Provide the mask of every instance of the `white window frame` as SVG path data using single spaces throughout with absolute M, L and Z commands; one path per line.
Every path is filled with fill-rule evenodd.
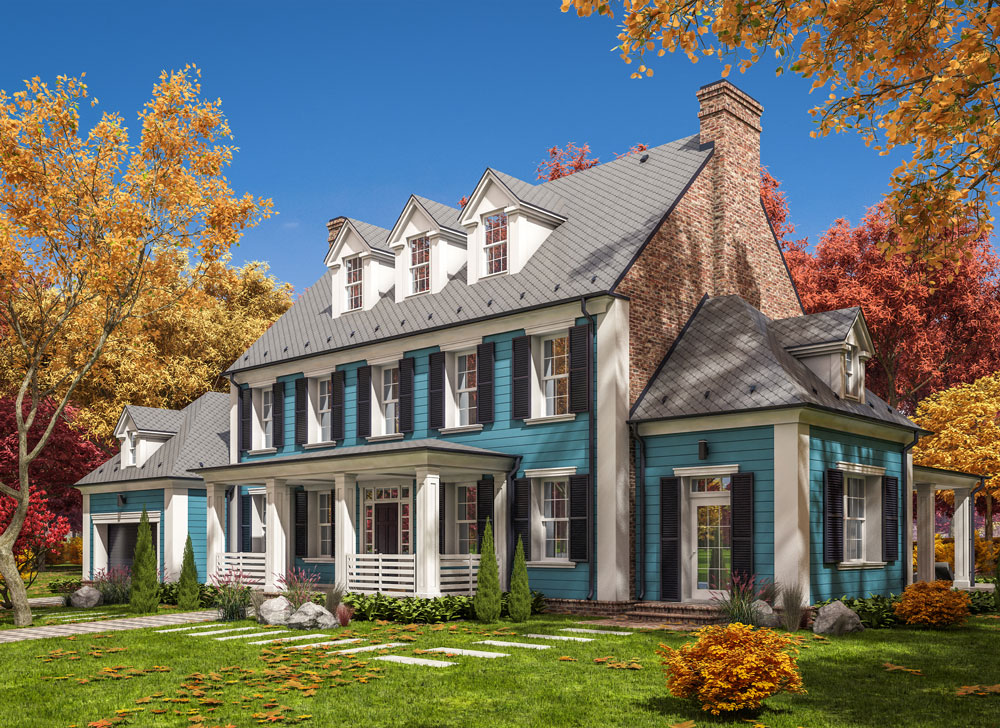
M 846 474 L 844 480 L 843 506 L 844 532 L 844 563 L 858 563 L 867 561 L 868 498 L 868 492 L 869 486 L 865 477 L 857 475 Z M 849 536 L 851 523 L 860 523 L 860 537 L 854 540 Z M 860 500 L 861 507 L 861 515 L 849 515 L 852 511 L 851 504 Z M 858 554 L 854 555 L 849 552 L 851 543 L 857 544 L 860 548 Z M 860 498 L 852 493 L 852 486 L 856 486 L 860 483 L 861 493 Z
M 462 555 L 478 553 L 478 497 L 477 484 L 473 483 L 457 484 L 455 488 L 455 552 Z M 463 510 L 463 506 L 467 506 L 469 502 L 467 498 L 469 492 L 474 493 L 472 503 L 476 506 L 472 518 L 467 518 L 468 514 Z M 463 529 L 468 534 L 466 538 L 467 543 L 463 549 Z M 466 499 L 462 500 L 464 492 Z
M 327 376 L 316 379 L 316 401 L 315 405 L 316 421 L 316 433 L 318 442 L 330 442 L 332 435 L 332 385 L 331 378 Z M 326 414 L 326 424 L 322 421 Z M 327 393 L 324 395 L 324 387 Z M 324 406 L 324 397 L 326 401 Z
M 126 434 L 126 448 L 127 466 L 137 466 L 138 442 L 137 433 L 133 431 L 128 431 Z
M 422 234 L 408 240 L 407 244 L 409 289 L 410 295 L 419 295 L 430 292 L 431 288 L 431 243 L 429 235 Z M 426 249 L 426 260 L 419 262 L 415 262 L 414 258 L 417 253 L 415 245 L 422 242 Z M 425 287 L 421 290 L 417 290 L 418 271 L 424 270 L 423 282 Z
M 320 557 L 333 557 L 335 546 L 333 542 L 333 523 L 335 508 L 334 498 L 332 492 L 318 492 L 318 552 Z
M 345 287 L 344 291 L 345 299 L 344 309 L 347 312 L 364 309 L 364 261 L 360 255 L 355 255 L 343 259 Z M 356 280 L 352 280 L 352 275 L 356 272 Z M 353 305 L 356 298 L 357 305 Z
M 550 334 L 540 337 L 539 348 L 538 374 L 540 395 L 540 417 L 552 417 L 570 414 L 569 389 L 569 337 L 568 332 L 560 332 L 555 334 Z M 546 346 L 550 343 L 561 339 L 566 339 L 566 349 L 565 358 L 566 366 L 565 373 L 559 374 L 546 375 Z M 566 391 L 565 398 L 565 411 L 560 413 L 555 405 L 550 411 L 550 402 L 547 392 L 547 384 L 552 381 L 554 390 L 557 391 L 560 380 L 565 380 Z M 557 393 L 553 402 L 557 402 L 560 397 Z
M 409 484 L 391 483 L 366 483 L 361 492 L 362 500 L 362 524 L 361 547 L 362 553 L 374 553 L 374 528 L 376 503 L 394 502 L 399 504 L 398 515 L 397 547 L 399 554 L 413 554 L 415 545 L 413 541 L 415 534 L 415 527 L 413 521 L 413 500 L 415 496 L 413 487 Z M 395 497 L 390 493 L 393 489 L 397 490 Z
M 477 424 L 478 418 L 478 352 L 474 349 L 455 353 L 454 359 L 454 388 L 455 426 L 461 427 L 470 426 Z M 471 356 L 476 357 L 475 366 L 471 369 L 464 370 L 472 373 L 473 386 L 469 387 L 469 377 L 466 378 L 466 386 L 462 387 L 461 367 L 463 358 Z M 470 401 L 475 403 L 469 407 L 463 407 L 462 402 L 463 395 L 467 395 Z M 463 414 L 468 421 L 463 421 Z
M 505 210 L 500 209 L 485 214 L 481 217 L 483 233 L 483 277 L 489 277 L 508 273 L 510 268 L 510 220 Z M 491 218 L 503 215 L 504 240 L 490 243 L 487 238 L 488 234 L 487 221 Z M 503 245 L 503 268 L 498 270 L 490 271 L 490 251 Z
M 537 532 L 539 549 L 533 549 L 533 560 L 557 562 L 569 562 L 570 535 L 569 530 L 569 478 L 544 477 L 535 481 L 538 506 L 537 515 L 538 528 Z M 548 555 L 548 549 L 549 541 L 547 527 L 550 523 L 556 525 L 564 522 L 565 534 L 565 550 L 563 555 Z M 562 484 L 564 491 L 564 498 L 558 500 L 565 503 L 565 516 L 546 516 L 546 504 L 557 500 L 546 498 L 546 490 L 549 485 L 555 486 L 557 484 Z
M 850 345 L 845 348 L 843 355 L 844 387 L 844 392 L 845 396 L 853 399 L 860 399 L 860 394 L 863 384 L 863 371 L 858 355 L 858 348 L 854 346 Z
M 260 402 L 259 417 L 260 449 L 268 449 L 273 447 L 273 414 L 274 410 L 273 389 L 269 387 L 258 389 Z
M 399 369 L 398 365 L 387 365 L 378 369 L 377 395 L 381 424 L 381 434 L 386 435 L 399 434 L 399 386 L 400 382 Z M 386 397 L 386 387 L 385 380 L 387 373 L 396 371 L 395 397 L 391 399 Z M 393 404 L 393 426 L 391 430 L 386 408 L 389 404 Z

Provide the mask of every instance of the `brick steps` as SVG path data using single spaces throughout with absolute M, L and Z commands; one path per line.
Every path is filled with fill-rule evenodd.
M 691 604 L 668 602 L 640 602 L 635 604 L 621 615 L 625 619 L 643 622 L 651 622 L 674 626 L 681 626 L 693 628 L 719 623 L 720 619 L 715 606 L 708 604 Z

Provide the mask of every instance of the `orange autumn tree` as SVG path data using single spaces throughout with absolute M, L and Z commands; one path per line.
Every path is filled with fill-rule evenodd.
M 0 496 L 16 503 L 8 525 L 0 537 L 0 571 L 9 587 L 16 626 L 31 624 L 31 614 L 12 550 L 28 511 L 30 497 L 28 468 L 44 449 L 63 410 L 116 335 L 136 317 L 152 315 L 174 304 L 182 293 L 162 270 L 182 256 L 189 261 L 191 281 L 199 278 L 237 243 L 244 230 L 271 214 L 271 200 L 234 195 L 224 175 L 236 148 L 224 142 L 232 136 L 219 102 L 202 99 L 198 69 L 191 67 L 162 73 L 139 117 L 139 139 L 131 141 L 122 116 L 106 112 L 84 133 L 80 119 L 95 102 L 82 79 L 60 76 L 53 87 L 33 78 L 23 90 L 10 94 L 0 91 L 0 330 L 0 364 L 15 373 L 14 411 L 17 434 L 17 479 L 0 483 Z M 42 430 L 28 439 L 44 401 L 56 401 Z
M 826 99 L 811 111 L 818 124 L 813 136 L 853 130 L 881 155 L 903 146 L 911 155 L 893 171 L 888 208 L 899 227 L 899 236 L 885 242 L 884 252 L 902 252 L 909 258 L 922 258 L 934 267 L 965 256 L 964 241 L 979 238 L 993 226 L 988 206 L 995 200 L 1000 182 L 1000 125 L 996 122 L 1000 96 L 1000 6 L 987 0 L 939 0 L 935 2 L 894 2 L 799 0 L 621 0 L 560 0 L 564 12 L 574 8 L 579 16 L 622 14 L 617 49 L 625 62 L 641 61 L 634 78 L 654 75 L 647 56 L 682 51 L 693 62 L 706 55 L 724 62 L 723 77 L 735 63 L 742 72 L 766 56 L 776 58 L 778 75 L 786 69 L 812 81 L 812 90 L 826 90 Z M 963 226 L 969 219 L 977 222 L 970 231 Z

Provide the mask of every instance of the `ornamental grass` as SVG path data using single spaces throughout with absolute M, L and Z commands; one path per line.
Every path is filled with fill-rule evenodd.
M 798 654 L 794 640 L 768 629 L 759 629 L 739 622 L 727 625 L 713 625 L 698 630 L 696 643 L 686 643 L 677 649 L 661 644 L 657 651 L 663 658 L 669 692 L 676 697 L 693 699 L 705 711 L 717 716 L 759 710 L 766 699 L 780 692 L 805 693 L 796 660 Z
M 970 614 L 970 597 L 967 592 L 954 590 L 950 581 L 939 580 L 932 582 L 917 582 L 907 587 L 894 609 L 896 616 L 909 625 L 933 628 L 941 628 L 964 623 Z

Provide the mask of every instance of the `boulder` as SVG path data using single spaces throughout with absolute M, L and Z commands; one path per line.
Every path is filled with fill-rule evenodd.
M 856 613 L 838 600 L 820 608 L 815 616 L 813 624 L 813 632 L 817 634 L 832 635 L 836 636 L 865 630 L 860 619 Z
M 288 599 L 283 596 L 278 597 L 266 600 L 262 603 L 259 610 L 258 619 L 261 623 L 272 625 L 286 625 L 294 610 Z
M 288 620 L 286 625 L 292 628 L 306 630 L 320 628 L 328 629 L 336 624 L 336 619 L 330 612 L 323 607 L 312 602 L 306 602 L 294 612 Z
M 70 594 L 69 601 L 72 607 L 79 609 L 87 609 L 95 607 L 101 604 L 102 600 L 101 592 L 92 586 L 84 586 Z
M 782 626 L 782 620 L 774 611 L 772 607 L 763 600 L 757 600 L 751 605 L 755 616 L 755 622 L 756 626 L 774 629 Z

